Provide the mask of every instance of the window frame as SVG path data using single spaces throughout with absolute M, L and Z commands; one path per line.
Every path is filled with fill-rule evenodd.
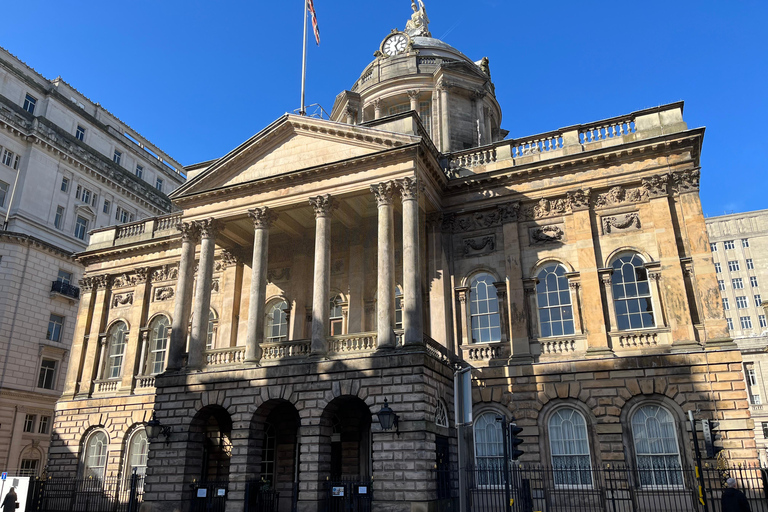
M 735 272 L 740 271 L 740 264 L 738 260 L 730 260 L 727 262 L 728 266 L 729 272 Z
M 5 208 L 5 201 L 8 195 L 8 189 L 10 185 L 6 182 L 0 181 L 0 208 Z
M 483 270 L 473 274 L 469 279 L 469 294 L 467 310 L 468 316 L 468 332 L 471 344 L 480 344 L 497 343 L 503 341 L 504 334 L 499 305 L 497 290 L 494 283 L 498 281 L 495 275 L 487 271 Z M 478 339 L 475 333 L 487 332 L 489 340 Z M 481 280 L 485 288 L 485 296 L 481 298 L 478 286 Z M 487 325 L 481 325 L 483 319 L 488 319 Z M 495 329 L 498 329 L 498 340 L 495 335 Z M 481 311 L 483 305 L 487 307 L 485 312 Z M 492 295 L 488 293 L 491 289 Z
M 685 489 L 685 480 L 682 470 L 684 452 L 680 444 L 679 420 L 669 408 L 662 401 L 652 400 L 644 400 L 636 404 L 632 409 L 627 416 L 629 441 L 630 441 L 638 479 L 637 483 L 639 488 L 644 490 L 665 489 Z M 635 417 L 647 407 L 656 407 L 668 414 L 672 424 L 671 429 L 674 436 L 674 441 L 673 445 L 676 450 L 675 454 L 671 452 L 655 453 L 640 453 L 638 450 L 638 440 L 640 437 L 635 429 Z M 679 484 L 654 484 L 648 485 L 643 483 L 643 473 L 641 473 L 641 466 L 639 457 L 676 457 L 678 468 L 663 469 L 665 473 L 669 474 L 671 470 L 678 469 Z M 651 469 L 649 474 L 654 475 L 658 472 Z
M 659 327 L 658 320 L 659 314 L 656 310 L 656 304 L 649 272 L 646 267 L 648 263 L 643 255 L 635 251 L 625 251 L 612 258 L 610 265 L 612 271 L 610 284 L 612 293 L 613 307 L 616 320 L 616 331 L 622 332 L 654 329 Z M 623 269 L 626 265 L 630 265 L 634 268 L 633 281 L 624 282 L 624 276 Z M 646 325 L 645 315 L 650 311 L 642 309 L 642 300 L 646 300 L 646 307 L 650 306 L 651 325 Z M 640 327 L 632 327 L 631 317 L 639 315 L 641 323 Z M 640 293 L 640 283 L 647 283 L 647 293 Z M 626 317 L 628 324 L 627 328 L 621 328 L 621 317 Z M 645 276 L 643 280 L 638 280 L 638 269 L 642 269 Z M 620 312 L 619 305 L 622 301 L 625 305 L 626 312 Z M 637 311 L 631 311 L 633 304 L 629 301 L 637 301 Z M 627 290 L 631 291 L 633 286 L 637 290 L 635 295 L 629 295 Z M 617 276 L 621 276 L 622 282 L 617 284 Z M 626 258 L 630 258 L 619 266 L 616 265 Z M 619 288 L 623 293 L 621 297 L 617 297 Z M 634 264 L 635 259 L 640 264 Z
M 37 383 L 37 389 L 55 390 L 58 371 L 58 367 L 59 361 L 55 359 L 43 357 L 40 362 L 39 367 Z M 45 362 L 53 363 L 53 367 L 46 367 Z M 50 387 L 44 385 L 50 380 Z
M 744 289 L 744 287 L 743 278 L 733 278 L 732 281 L 732 288 L 735 290 L 739 290 Z
M 139 164 L 137 164 L 135 170 L 135 176 L 140 179 L 143 179 L 143 175 L 144 169 L 143 165 Z
M 109 454 L 109 448 L 110 440 L 108 435 L 104 430 L 98 429 L 86 434 L 83 443 L 82 449 L 80 474 L 81 478 L 92 478 L 99 481 L 104 479 L 106 475 L 106 470 Z M 97 437 L 100 441 L 100 453 L 96 454 L 97 460 L 101 462 L 99 465 L 91 465 L 90 463 L 94 456 L 90 450 Z
M 747 270 L 754 270 L 754 263 L 753 258 L 747 258 L 746 261 L 746 266 Z
M 86 130 L 86 128 L 79 124 L 76 125 L 75 138 L 83 143 L 84 141 Z
M 48 327 L 46 335 L 46 340 L 54 342 L 61 343 L 65 324 L 65 318 L 63 315 L 59 315 L 55 313 L 50 313 Z
M 22 109 L 33 115 L 35 111 L 38 98 L 34 97 L 29 93 L 25 93 L 24 103 L 23 101 Z
M 70 185 L 70 180 L 68 177 L 64 176 L 63 175 L 60 187 L 60 191 L 65 193 L 69 191 Z
M 556 408 L 548 414 L 546 423 L 547 427 L 547 445 L 549 452 L 549 460 L 553 469 L 553 476 L 555 488 L 560 489 L 590 489 L 594 488 L 594 481 L 592 475 L 593 464 L 592 459 L 592 447 L 590 441 L 590 436 L 589 425 L 585 416 L 579 409 L 569 404 L 565 404 Z M 576 442 L 586 442 L 587 452 L 578 454 L 555 454 L 553 442 L 569 442 L 567 441 L 555 440 L 553 434 L 556 430 L 552 423 L 557 418 L 565 411 L 569 411 L 583 422 L 583 428 L 584 438 L 570 440 Z M 570 457 L 568 456 L 586 457 L 587 467 L 570 467 L 564 466 L 560 467 L 556 461 L 556 457 Z M 558 476 L 565 476 L 564 472 L 571 471 L 578 470 L 583 478 L 585 474 L 589 479 L 589 483 L 558 483 Z
M 344 312 L 344 307 L 347 303 L 344 297 L 341 293 L 335 293 L 328 303 L 329 308 L 328 327 L 329 336 L 342 336 L 347 333 L 345 331 Z M 338 326 L 338 333 L 336 333 L 336 326 Z
M 746 315 L 748 316 L 739 316 L 740 324 L 742 330 L 753 329 L 753 325 L 752 320 L 750 315 Z
M 142 477 L 146 475 L 147 462 L 148 456 L 149 440 L 145 428 L 141 426 L 133 429 L 129 435 L 125 445 L 125 456 L 123 472 L 123 481 L 129 485 L 134 468 L 144 468 L 141 470 L 137 471 L 137 476 Z M 137 441 L 143 444 L 143 453 L 138 454 L 144 464 L 134 464 L 133 457 L 137 454 L 134 450 L 137 446 Z
M 716 274 L 722 273 L 722 267 L 720 263 L 716 262 L 714 264 Z
M 26 413 L 25 416 L 22 429 L 23 433 L 30 433 L 35 434 L 35 427 L 37 423 L 37 415 L 35 414 Z
M 116 149 L 115 149 L 113 153 L 113 162 L 117 164 L 117 165 L 121 165 L 122 157 L 122 152 Z
M 119 319 L 111 325 L 107 332 L 107 338 L 106 355 L 104 363 L 103 380 L 114 380 L 121 379 L 123 375 L 123 368 L 125 361 L 125 354 L 129 329 L 127 323 Z M 113 353 L 115 350 L 115 345 L 121 348 L 120 353 Z
M 155 187 L 158 191 L 163 192 L 164 182 L 163 178 L 157 177 L 156 176 L 156 180 Z
M 167 315 L 161 314 L 155 316 L 150 322 L 148 328 L 149 333 L 148 340 L 148 359 L 144 370 L 147 375 L 158 375 L 164 371 L 167 363 L 167 354 L 170 341 L 171 322 Z M 163 342 L 161 348 L 159 348 L 158 342 Z M 161 335 L 160 327 L 165 327 Z M 157 359 L 161 356 L 161 360 Z
M 288 319 L 290 310 L 288 301 L 281 297 L 268 301 L 265 309 L 267 310 L 266 320 L 264 324 L 264 339 L 266 343 L 282 343 L 288 341 L 289 331 Z M 274 312 L 280 311 L 279 323 L 275 324 Z M 276 325 L 278 330 L 275 336 L 275 329 Z M 283 332 L 283 325 L 284 327 L 284 335 Z
M 538 334 L 540 338 L 552 338 L 576 335 L 575 315 L 572 296 L 567 275 L 567 268 L 560 262 L 548 262 L 540 267 L 536 275 L 536 295 Z M 548 275 L 554 275 L 556 282 L 556 290 L 550 290 L 548 286 Z M 556 322 L 560 322 L 561 334 L 553 334 Z M 558 304 L 550 305 L 551 294 L 555 294 Z M 558 310 L 559 319 L 552 320 L 553 310 Z M 549 319 L 545 322 L 541 316 L 545 310 Z M 547 305 L 542 305 L 542 295 L 546 295 Z M 544 324 L 549 328 L 549 334 L 544 334 Z M 561 303 L 564 293 L 567 298 L 567 303 Z M 561 280 L 565 280 L 565 289 L 561 289 Z M 564 318 L 567 310 L 570 310 L 570 318 Z M 566 324 L 570 322 L 570 332 L 566 332 Z M 556 273 L 561 270 L 561 274 Z
M 742 248 L 748 248 L 750 247 L 749 243 L 749 239 L 745 238 L 746 239 L 741 239 L 742 244 Z
M 210 308 L 207 326 L 206 335 L 206 341 L 205 350 L 214 350 L 216 347 L 216 342 L 218 325 L 218 321 L 219 317 L 216 311 L 212 308 Z
M 88 231 L 88 219 L 80 215 L 77 215 L 76 218 L 74 236 L 79 239 L 84 241 Z
M 731 250 L 735 249 L 735 240 L 728 240 L 723 242 L 725 251 L 726 250 Z
M 736 296 L 736 303 L 737 309 L 747 309 L 749 306 L 749 302 L 746 296 Z
M 750 276 L 750 286 L 753 288 L 759 288 L 757 277 L 758 276 Z
M 41 415 L 38 421 L 37 432 L 38 434 L 42 434 L 47 435 L 50 431 L 51 420 L 51 416 Z
M 65 207 L 57 205 L 56 213 L 54 219 L 54 227 L 59 230 L 63 229 L 64 219 L 65 219 L 66 211 Z
M 505 420 L 501 423 L 506 423 L 507 416 L 494 410 L 484 410 L 475 416 L 472 427 L 473 437 L 473 447 L 474 465 L 479 469 L 499 469 L 503 467 L 504 461 L 503 443 L 504 429 L 503 425 L 495 419 L 500 416 Z M 496 439 L 486 440 L 480 440 L 478 426 L 481 425 L 481 418 L 484 423 L 482 432 L 487 433 L 489 425 L 495 425 L 494 431 L 499 431 L 500 435 Z M 499 453 L 492 455 L 479 455 L 478 447 L 481 443 L 486 448 L 495 448 Z M 490 484 L 486 483 L 483 487 L 497 487 L 498 484 Z M 485 464 L 486 459 L 490 464 Z
M 733 319 L 729 317 L 726 317 L 726 321 L 728 330 L 733 331 L 734 329 Z

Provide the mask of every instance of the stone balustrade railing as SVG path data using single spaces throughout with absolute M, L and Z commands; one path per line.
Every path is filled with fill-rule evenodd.
M 539 350 L 533 349 L 532 352 L 543 360 L 574 357 L 577 354 L 584 354 L 587 348 L 586 343 L 586 336 L 582 335 L 565 336 L 548 338 L 540 338 L 532 341 L 532 345 L 538 345 Z
M 376 346 L 377 334 L 374 332 L 359 333 L 341 336 L 328 337 L 328 349 L 329 355 L 335 354 L 340 355 L 354 353 L 364 353 L 376 351 Z
M 142 221 L 132 223 L 119 226 L 116 229 L 115 239 L 118 240 L 132 237 L 140 235 L 145 232 L 146 224 Z
M 218 349 L 208 350 L 204 352 L 205 365 L 209 366 L 217 366 L 243 363 L 245 359 L 245 346 L 237 346 Z
M 176 226 L 180 221 L 182 217 L 180 214 L 169 215 L 171 216 L 158 217 L 155 226 L 155 232 L 168 231 L 176 231 Z
M 529 164 L 533 162 L 594 150 L 622 143 L 634 141 L 687 130 L 687 126 L 682 119 L 682 101 L 588 124 L 573 126 L 528 137 L 500 141 L 493 144 L 450 154 L 450 158 L 443 161 L 445 171 L 449 178 L 458 178 L 480 172 Z
M 439 360 L 444 362 L 449 363 L 453 362 L 455 358 L 445 347 L 435 340 L 428 336 L 429 335 L 424 334 L 424 341 L 427 353 L 433 357 Z
M 501 344 L 480 343 L 467 346 L 463 346 L 462 349 L 466 361 L 475 362 L 488 362 L 493 359 L 496 359 L 502 356 L 502 351 L 503 349 Z
M 168 236 L 177 232 L 176 226 L 182 218 L 181 214 L 174 214 L 161 217 L 156 217 L 121 225 L 94 230 L 91 234 L 89 249 L 97 249 L 148 240 L 155 238 Z
M 135 390 L 140 393 L 143 390 L 147 390 L 154 389 L 155 385 L 155 376 L 151 375 L 147 376 L 135 376 Z
M 94 394 L 111 393 L 116 392 L 120 384 L 121 379 L 108 379 L 98 380 L 94 381 Z
M 668 328 L 638 331 L 627 331 L 613 332 L 609 333 L 614 351 L 640 350 L 644 350 L 667 346 L 671 344 L 670 332 Z
M 311 351 L 311 340 L 295 340 L 275 343 L 265 343 L 261 344 L 262 352 L 262 361 L 271 361 L 289 359 L 309 356 Z

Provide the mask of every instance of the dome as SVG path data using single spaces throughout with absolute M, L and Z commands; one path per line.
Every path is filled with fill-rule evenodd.
M 459 59 L 474 64 L 474 61 L 450 45 L 438 39 L 430 37 L 413 37 L 413 48 L 419 52 L 419 55 L 423 57 L 430 56 Z

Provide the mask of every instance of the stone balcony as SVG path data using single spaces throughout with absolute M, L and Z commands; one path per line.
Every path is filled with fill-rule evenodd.
M 96 250 L 147 241 L 167 237 L 178 233 L 176 226 L 182 218 L 181 214 L 172 214 L 167 216 L 156 217 L 134 222 L 95 230 L 91 232 L 88 250 Z
M 683 119 L 683 102 L 679 102 L 635 112 L 630 114 L 583 125 L 577 125 L 523 138 L 505 140 L 489 145 L 449 154 L 442 162 L 445 171 L 449 178 L 460 178 L 507 168 L 526 165 L 606 148 L 687 130 L 687 126 Z

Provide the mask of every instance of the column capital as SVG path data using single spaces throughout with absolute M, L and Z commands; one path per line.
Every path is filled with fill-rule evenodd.
M 108 288 L 112 282 L 112 276 L 106 274 L 102 274 L 104 275 L 93 276 L 93 287 L 98 290 L 99 288 L 104 289 Z
M 504 281 L 500 281 L 492 283 L 496 289 L 497 297 L 502 299 L 506 298 L 507 292 L 507 283 Z
M 612 276 L 614 269 L 612 268 L 603 268 L 598 270 L 599 277 L 604 285 L 610 286 L 612 282 Z
M 418 99 L 420 94 L 420 91 L 418 90 L 406 90 L 408 97 L 412 100 Z
M 397 186 L 400 191 L 403 201 L 418 199 L 418 193 L 422 186 L 420 179 L 414 176 L 412 177 L 408 177 L 397 180 Z
M 92 291 L 95 286 L 95 281 L 93 277 L 87 276 L 83 276 L 83 278 L 79 280 L 78 284 L 83 291 L 86 292 Z
M 395 182 L 391 181 L 388 181 L 373 185 L 370 185 L 370 189 L 375 196 L 377 202 L 377 206 L 391 205 L 393 202 L 394 195 L 396 188 Z
M 201 238 L 206 239 L 210 239 L 214 238 L 221 228 L 222 224 L 217 220 L 213 218 L 209 218 L 201 220 L 195 222 L 199 229 Z
M 641 179 L 642 187 L 648 194 L 649 198 L 666 197 L 668 194 L 669 175 L 665 174 L 660 175 L 656 175 Z
M 141 267 L 134 270 L 134 283 L 139 284 L 146 283 L 149 277 L 150 273 L 149 267 Z
M 248 215 L 252 220 L 255 229 L 268 229 L 278 216 L 276 213 L 267 207 L 258 207 L 248 211 Z
M 375 109 L 379 109 L 381 105 L 382 101 L 380 98 L 375 98 L 377 99 L 372 100 L 371 104 L 373 105 Z
M 466 286 L 462 286 L 464 287 L 457 287 L 454 289 L 460 302 L 462 303 L 466 303 L 469 295 L 470 289 L 470 287 Z
M 328 217 L 337 206 L 336 201 L 328 194 L 309 198 L 309 201 L 314 210 L 316 217 Z
M 199 237 L 199 229 L 196 223 L 190 222 L 181 222 L 176 225 L 177 230 L 181 231 L 182 242 L 196 242 Z

